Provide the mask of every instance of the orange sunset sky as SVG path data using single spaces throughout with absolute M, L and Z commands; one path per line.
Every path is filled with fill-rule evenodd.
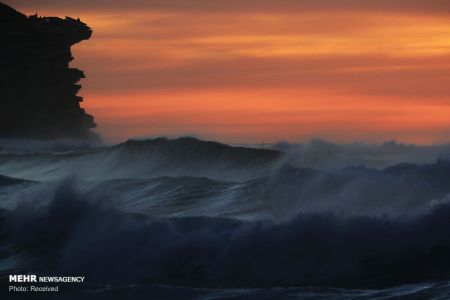
M 27 14 L 79 17 L 94 30 L 92 38 L 73 47 L 74 60 L 72 66 L 82 69 L 86 74 L 80 95 L 84 97 L 83 107 L 94 116 L 99 126 L 96 130 L 109 142 L 117 142 L 132 137 L 168 135 L 173 136 L 190 135 L 232 143 L 268 143 L 281 140 L 298 141 L 316 137 L 341 142 L 360 141 L 375 142 L 396 139 L 402 142 L 424 144 L 450 142 L 450 0 L 375 0 L 371 1 L 351 0 L 272 0 L 152 0 L 148 1 L 100 0 L 80 1 L 66 0 L 10 1 L 4 2 Z

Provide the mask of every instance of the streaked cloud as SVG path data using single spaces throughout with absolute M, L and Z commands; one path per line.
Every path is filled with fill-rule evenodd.
M 8 0 L 7 3 L 15 5 L 19 7 L 28 7 L 35 10 L 44 9 L 52 9 L 79 10 L 83 11 L 90 10 L 106 11 L 127 10 L 133 11 L 138 10 L 184 11 L 185 12 L 253 12 L 258 11 L 266 12 L 325 11 L 371 11 L 394 12 L 416 12 L 421 14 L 429 12 L 443 14 L 448 14 L 450 11 L 450 3 L 446 0 L 373 0 L 369 1 L 351 0 L 280 0 L 276 1 L 270 0 L 197 0 L 193 1 L 187 0 L 130 0 L 126 1 L 120 0 L 80 0 L 76 1 L 68 0 L 43 0 L 31 2 L 27 0 Z
M 321 0 L 184 1 L 179 0 L 139 1 L 79 1 L 57 0 L 25 1 L 5 1 L 30 14 L 37 11 L 40 15 L 79 16 L 95 30 L 92 39 L 74 47 L 75 65 L 84 70 L 88 77 L 83 83 L 82 94 L 86 97 L 85 106 L 96 115 L 101 131 L 114 139 L 122 139 L 126 136 L 165 133 L 200 133 L 207 137 L 233 142 L 286 139 L 319 136 L 343 140 L 356 139 L 397 139 L 413 142 L 429 143 L 444 140 L 449 131 L 450 93 L 450 1 L 432 0 L 428 1 L 404 0 L 391 1 Z

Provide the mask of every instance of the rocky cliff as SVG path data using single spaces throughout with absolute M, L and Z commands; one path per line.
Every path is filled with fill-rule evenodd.
M 0 138 L 24 138 L 45 139 L 68 138 L 86 139 L 94 135 L 89 130 L 96 126 L 91 115 L 87 114 L 79 105 L 83 99 L 77 94 L 81 86 L 77 83 L 85 75 L 81 70 L 69 67 L 69 62 L 73 59 L 70 49 L 73 44 L 90 38 L 92 31 L 89 27 L 78 19 L 49 17 L 27 16 L 0 2 Z

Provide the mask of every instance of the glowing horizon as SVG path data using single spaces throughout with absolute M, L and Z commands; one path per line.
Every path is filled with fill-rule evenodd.
M 194 135 L 230 143 L 269 143 L 282 140 L 293 141 L 317 137 L 341 142 L 358 141 L 378 142 L 395 139 L 402 142 L 422 144 L 450 142 L 450 6 L 439 1 L 429 1 L 427 5 L 419 1 L 378 1 L 379 6 L 347 0 L 338 5 L 326 0 L 289 2 L 246 1 L 240 6 L 234 2 L 218 1 L 215 6 L 203 0 L 194 5 L 178 0 L 171 6 L 162 1 L 110 1 L 106 8 L 97 1 L 81 1 L 77 3 L 47 0 L 37 3 L 5 1 L 20 11 L 31 14 L 79 17 L 95 31 L 92 38 L 73 47 L 74 65 L 86 73 L 87 79 L 83 80 L 80 95 L 84 97 L 83 107 L 94 116 L 99 127 L 97 131 L 109 141 L 118 141 L 137 136 L 180 135 Z

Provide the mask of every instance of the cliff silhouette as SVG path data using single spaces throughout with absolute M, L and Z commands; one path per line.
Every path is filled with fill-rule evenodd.
M 65 138 L 88 139 L 96 136 L 89 130 L 96 126 L 92 116 L 86 113 L 79 105 L 84 100 L 77 94 L 81 86 L 77 83 L 85 76 L 81 70 L 69 67 L 69 63 L 73 58 L 70 50 L 71 46 L 79 42 L 90 38 L 92 31 L 87 25 L 78 19 L 50 17 L 27 16 L 0 2 L 0 138 L 18 138 L 51 139 Z

